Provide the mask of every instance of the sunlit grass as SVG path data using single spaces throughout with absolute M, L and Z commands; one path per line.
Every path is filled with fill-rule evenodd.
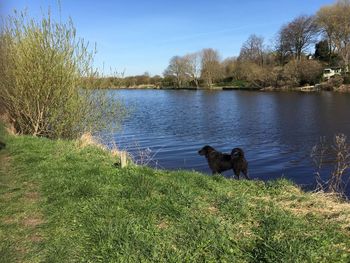
M 71 262 L 75 261 L 90 262 L 232 262 L 350 262 L 349 204 L 334 200 L 328 197 L 303 192 L 288 181 L 280 180 L 267 183 L 259 181 L 231 180 L 218 176 L 210 176 L 188 171 L 177 171 L 173 172 L 133 166 L 122 169 L 113 168 L 113 157 L 102 149 L 91 146 L 80 147 L 74 142 L 61 140 L 57 141 L 23 136 L 15 137 L 4 135 L 7 145 L 6 150 L 1 151 L 0 193 L 1 197 L 0 228 L 0 261 L 12 262 L 18 259 L 29 262 Z M 23 222 L 31 216 L 37 219 L 36 225 L 28 225 Z M 35 200 L 27 200 L 28 192 L 37 192 Z

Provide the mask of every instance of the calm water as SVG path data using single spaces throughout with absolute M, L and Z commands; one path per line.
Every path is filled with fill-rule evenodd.
M 230 152 L 233 147 L 240 147 L 245 150 L 251 177 L 264 180 L 278 178 L 283 176 L 289 178 L 298 184 L 309 185 L 313 183 L 313 166 L 309 156 L 312 146 L 316 144 L 321 136 L 327 136 L 330 140 L 335 133 L 341 132 L 350 137 L 350 94 L 338 94 L 329 92 L 315 93 L 281 92 L 223 91 L 128 90 L 110 91 L 122 98 L 127 106 L 132 108 L 130 115 L 124 122 L 122 130 L 113 136 L 120 147 L 127 150 L 137 157 L 139 151 L 149 150 L 148 156 L 152 156 L 152 160 L 148 165 L 169 169 L 190 169 L 210 173 L 206 159 L 196 153 L 203 146 L 208 144 L 223 152 Z M 231 171 L 226 174 L 231 175 Z

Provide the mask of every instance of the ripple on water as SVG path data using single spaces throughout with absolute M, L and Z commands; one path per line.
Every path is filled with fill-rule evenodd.
M 280 92 L 215 91 L 211 92 L 202 91 L 148 90 L 120 90 L 111 91 L 111 95 L 119 96 L 132 109 L 128 118 L 124 121 L 123 129 L 114 135 L 119 147 L 127 150 L 136 156 L 138 151 L 150 148 L 154 161 L 151 165 L 168 169 L 193 169 L 204 172 L 210 173 L 205 158 L 197 154 L 198 149 L 207 144 L 211 145 L 220 151 L 229 152 L 235 147 L 241 147 L 245 150 L 249 165 L 250 173 L 253 178 L 265 179 L 278 178 L 283 175 L 299 184 L 311 184 L 313 180 L 313 170 L 309 154 L 313 145 L 317 143 L 320 136 L 327 136 L 331 138 L 336 133 L 342 132 L 350 137 L 350 119 L 347 115 L 350 110 L 350 94 Z

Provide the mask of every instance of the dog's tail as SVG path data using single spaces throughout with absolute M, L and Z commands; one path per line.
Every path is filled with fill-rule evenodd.
M 231 155 L 231 159 L 236 160 L 234 159 L 239 159 L 244 158 L 244 151 L 240 148 L 234 148 L 233 150 L 232 148 Z

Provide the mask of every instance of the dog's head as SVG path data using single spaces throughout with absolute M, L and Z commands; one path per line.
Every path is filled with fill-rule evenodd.
M 242 149 L 240 148 L 234 148 L 233 150 L 232 148 L 231 154 L 231 158 L 234 159 L 239 159 L 244 158 L 244 153 Z
M 203 155 L 207 156 L 210 152 L 212 152 L 216 150 L 212 147 L 208 145 L 205 146 L 201 149 L 198 151 L 198 154 L 203 156 Z

